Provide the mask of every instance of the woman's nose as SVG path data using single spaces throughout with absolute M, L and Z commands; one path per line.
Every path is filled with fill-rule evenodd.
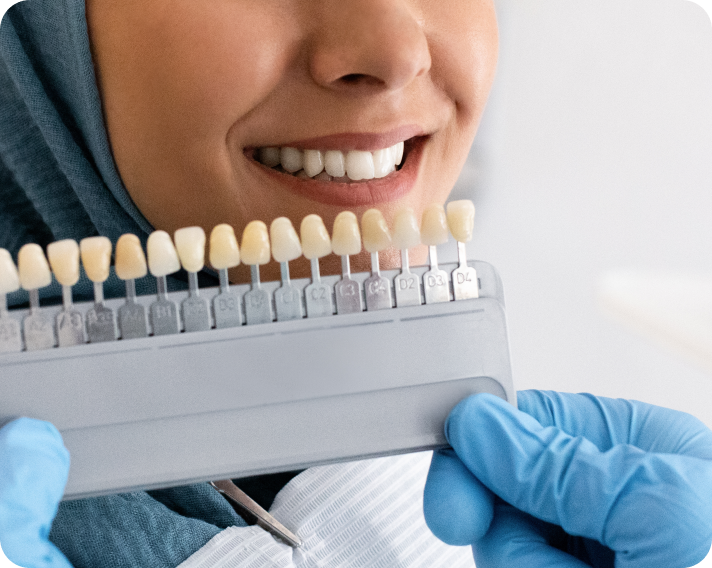
M 400 89 L 417 77 L 430 71 L 431 60 L 428 43 L 423 29 L 412 10 L 411 3 L 406 0 L 321 0 L 313 3 L 314 27 L 310 45 L 309 64 L 311 74 L 315 82 L 324 87 L 356 94 Z

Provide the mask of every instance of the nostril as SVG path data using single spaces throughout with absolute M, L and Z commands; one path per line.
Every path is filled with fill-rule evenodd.
M 360 73 L 353 73 L 342 76 L 339 80 L 342 84 L 349 85 L 379 85 L 383 84 L 383 81 L 371 75 Z

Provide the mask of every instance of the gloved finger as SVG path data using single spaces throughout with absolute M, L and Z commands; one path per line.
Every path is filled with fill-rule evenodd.
M 494 518 L 489 531 L 484 537 L 473 544 L 473 551 L 475 562 L 478 568 L 510 568 L 514 566 L 524 566 L 528 568 L 590 568 L 589 565 L 550 545 L 546 537 L 546 529 L 543 522 L 524 513 L 503 502 L 497 502 L 494 507 Z
M 584 437 L 573 437 L 554 427 L 544 427 L 533 418 L 492 395 L 475 395 L 460 403 L 451 413 L 446 423 L 446 436 L 460 459 L 485 486 L 515 507 L 540 519 L 559 525 L 568 533 L 596 540 L 622 554 L 619 566 L 643 566 L 647 565 L 688 566 L 704 557 L 712 540 L 712 465 L 709 461 L 683 456 L 647 453 L 630 445 L 618 445 L 604 453 Z
M 472 544 L 486 533 L 492 520 L 494 495 L 480 483 L 464 465 L 451 449 L 434 452 L 425 487 L 423 504 L 426 523 L 435 536 L 447 544 L 459 546 Z
M 690 414 L 637 401 L 599 397 L 585 393 L 579 394 L 531 390 L 517 392 L 517 403 L 520 410 L 532 416 L 543 426 L 554 426 L 573 436 L 583 436 L 595 444 L 603 452 L 618 444 L 630 444 L 650 452 L 681 454 L 706 459 L 712 459 L 712 431 L 699 420 Z
M 69 562 L 48 540 L 51 524 L 64 491 L 69 469 L 69 455 L 56 428 L 49 423 L 21 417 L 0 429 L 0 541 L 4 552 L 11 561 L 20 566 L 38 568 L 71 568 Z

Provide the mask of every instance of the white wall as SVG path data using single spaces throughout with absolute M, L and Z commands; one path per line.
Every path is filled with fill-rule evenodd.
M 501 52 L 497 80 L 469 162 L 454 195 L 473 197 L 477 207 L 477 228 L 471 254 L 494 264 L 504 277 L 516 387 L 554 389 L 639 399 L 692 412 L 712 427 L 712 377 L 605 319 L 594 303 L 597 278 L 606 270 L 625 268 L 695 271 L 712 270 L 712 26 L 703 9 L 685 0 L 496 0 L 500 20 Z

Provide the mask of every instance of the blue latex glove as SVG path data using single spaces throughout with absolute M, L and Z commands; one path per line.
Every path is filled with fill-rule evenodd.
M 552 392 L 524 391 L 518 393 L 519 411 L 493 395 L 475 395 L 461 402 L 451 413 L 446 423 L 446 436 L 453 449 L 434 454 L 424 494 L 425 519 L 434 534 L 449 544 L 472 544 L 477 568 L 508 567 L 595 567 L 640 568 L 689 567 L 704 559 L 712 541 L 712 432 L 693 416 L 640 402 Z
M 49 423 L 26 418 L 20 418 L 4 426 L 0 431 L 0 544 L 5 555 L 14 563 L 24 568 L 71 568 L 70 563 L 48 539 L 51 525 L 64 491 L 69 469 L 69 455 L 56 428 Z

